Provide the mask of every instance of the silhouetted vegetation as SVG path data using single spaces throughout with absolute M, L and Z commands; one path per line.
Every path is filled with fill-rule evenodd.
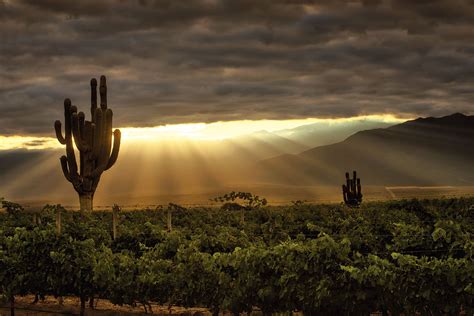
M 248 210 L 258 208 L 259 208 L 268 204 L 266 199 L 248 192 L 238 192 L 232 191 L 216 198 L 211 199 L 212 201 L 224 203 L 221 208 L 227 210 L 237 210 L 244 209 Z
M 73 184 L 74 188 L 79 195 L 81 211 L 91 211 L 93 208 L 93 197 L 102 173 L 112 167 L 117 160 L 120 147 L 121 133 L 117 128 L 113 133 L 113 147 L 112 151 L 112 110 L 107 108 L 107 93 L 106 80 L 105 76 L 101 76 L 100 81 L 100 108 L 97 107 L 97 83 L 96 79 L 91 79 L 91 121 L 85 120 L 85 114 L 82 112 L 77 113 L 77 107 L 71 104 L 71 99 L 65 99 L 64 104 L 65 126 L 65 136 L 62 136 L 61 123 L 58 119 L 55 123 L 55 129 L 57 138 L 60 143 L 66 146 L 66 155 L 60 158 L 62 170 L 66 179 Z M 74 151 L 74 144 L 79 152 L 80 162 L 80 168 L 78 168 Z
M 362 202 L 362 192 L 360 178 L 357 178 L 357 174 L 356 171 L 353 171 L 353 179 L 351 179 L 348 172 L 345 173 L 346 179 L 346 184 L 342 186 L 343 199 L 345 204 L 350 207 L 359 207 Z

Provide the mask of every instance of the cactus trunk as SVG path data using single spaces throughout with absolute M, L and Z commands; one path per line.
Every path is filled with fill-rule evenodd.
M 93 194 L 91 193 L 87 193 L 85 194 L 79 194 L 80 207 L 80 211 L 83 212 L 88 212 L 93 210 Z

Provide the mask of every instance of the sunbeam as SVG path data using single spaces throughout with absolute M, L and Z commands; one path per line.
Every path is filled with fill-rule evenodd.
M 114 203 L 125 205 L 155 205 L 178 201 L 185 203 L 208 203 L 209 198 L 230 191 L 250 190 L 255 193 L 272 197 L 275 203 L 296 199 L 326 201 L 339 200 L 340 187 L 345 171 L 357 170 L 364 183 L 370 184 L 365 188 L 373 198 L 391 197 L 384 186 L 420 184 L 427 185 L 443 185 L 454 179 L 461 185 L 468 186 L 471 180 L 468 175 L 459 178 L 456 166 L 469 164 L 469 159 L 464 153 L 469 147 L 469 133 L 461 127 L 430 130 L 417 120 L 387 128 L 342 135 L 337 143 L 313 148 L 306 145 L 329 133 L 331 124 L 340 128 L 344 121 L 338 120 L 307 124 L 315 119 L 280 122 L 260 121 L 248 121 L 168 125 L 156 127 L 132 128 L 122 128 L 122 144 L 119 158 L 115 166 L 103 174 L 95 196 L 95 205 L 109 207 Z M 61 174 L 58 158 L 64 154 L 60 144 L 44 138 L 9 136 L 2 147 L 18 146 L 17 150 L 22 150 L 24 159 L 15 154 L 0 156 L 10 167 L 2 166 L 4 174 L 0 183 L 1 196 L 31 200 L 54 201 L 77 207 L 77 195 Z M 421 158 L 423 162 L 423 172 L 416 170 Z M 290 127 L 294 124 L 302 124 L 293 129 L 277 129 Z M 397 120 L 388 116 L 379 120 Z M 7 153 L 11 151 L 3 149 L 0 153 Z M 446 150 L 439 150 L 443 145 Z M 439 168 L 441 162 L 445 167 Z

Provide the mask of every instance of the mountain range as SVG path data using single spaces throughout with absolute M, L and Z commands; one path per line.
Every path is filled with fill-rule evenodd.
M 348 171 L 357 170 L 363 179 L 363 183 L 377 185 L 474 185 L 474 116 L 467 116 L 459 113 L 439 118 L 429 117 L 412 120 L 391 127 L 360 131 L 337 143 L 329 145 L 316 147 L 297 154 L 285 154 L 258 162 L 259 174 L 263 182 L 304 184 L 308 185 L 340 183 L 344 173 Z

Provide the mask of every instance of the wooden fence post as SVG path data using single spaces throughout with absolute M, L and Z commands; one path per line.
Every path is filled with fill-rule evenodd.
M 112 211 L 113 211 L 112 216 L 112 225 L 113 239 L 114 241 L 117 237 L 117 232 L 118 218 L 118 214 L 120 210 L 120 207 L 116 204 L 114 204 Z
M 25 206 L 24 209 L 25 212 L 32 215 L 32 224 L 35 226 L 37 226 L 41 224 L 41 213 L 42 209 L 38 207 L 34 206 Z
M 167 212 L 167 228 L 168 232 L 171 232 L 172 230 L 172 211 L 170 207 L 168 207 Z
M 15 316 L 15 298 L 12 294 L 12 296 L 10 296 L 10 314 L 11 316 Z
M 56 232 L 57 236 L 60 236 L 61 234 L 62 226 L 61 219 L 61 215 L 62 207 L 59 207 L 59 205 L 55 208 L 56 216 Z M 64 304 L 64 299 L 61 295 L 57 298 L 59 306 L 63 306 Z
M 61 208 L 57 207 L 59 208 L 56 208 L 56 232 L 58 236 L 61 234 Z

